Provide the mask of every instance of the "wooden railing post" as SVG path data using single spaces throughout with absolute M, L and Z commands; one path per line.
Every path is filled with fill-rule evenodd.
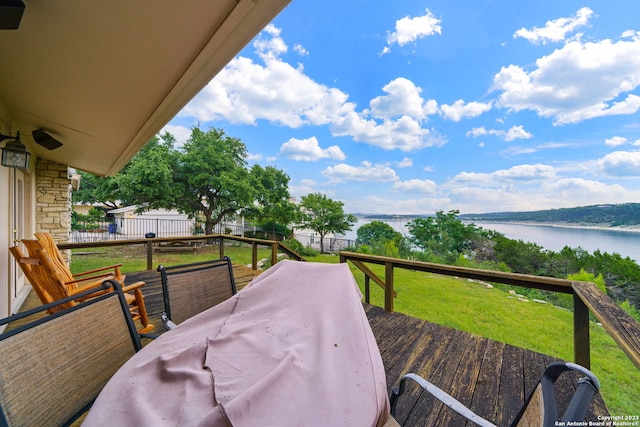
M 278 247 L 278 242 L 275 242 L 271 244 L 271 262 L 272 266 L 276 264 L 277 263 Z
M 394 287 L 394 266 L 392 262 L 386 262 L 385 265 L 385 310 L 390 313 L 394 311 L 393 301 Z
M 151 241 L 152 240 L 147 240 L 146 244 L 147 260 L 147 270 L 153 270 L 153 248 L 152 250 L 153 245 Z
M 252 268 L 253 270 L 257 270 L 258 269 L 257 265 L 258 259 L 258 249 L 257 244 L 258 243 L 254 242 L 252 244 Z
M 369 276 L 365 274 L 365 280 L 364 284 L 365 290 L 365 301 L 366 303 L 370 303 L 370 278 Z
M 573 293 L 574 313 L 574 362 L 590 370 L 590 345 L 589 322 L 589 309 L 578 295 Z

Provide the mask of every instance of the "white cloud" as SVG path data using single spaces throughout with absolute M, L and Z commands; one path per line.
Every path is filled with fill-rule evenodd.
M 396 162 L 396 166 L 399 168 L 405 168 L 413 166 L 413 162 L 412 158 L 406 157 L 405 157 L 401 160 Z
M 488 130 L 484 127 L 480 127 L 478 128 L 474 128 L 466 133 L 466 136 L 471 137 L 476 137 L 488 135 L 498 135 L 499 130 Z
M 263 155 L 262 154 L 258 154 L 248 153 L 247 160 L 252 161 L 259 161 L 263 159 Z
M 509 129 L 506 133 L 505 137 L 505 141 L 512 141 L 516 139 L 529 139 L 534 136 L 529 132 L 525 131 L 522 125 L 514 126 Z
M 626 199 L 627 191 L 621 186 L 617 184 L 609 185 L 596 181 L 577 178 L 567 178 L 545 183 L 541 189 L 547 193 L 558 199 L 588 201 L 598 200 L 604 202 L 613 202 L 618 203 L 622 198 Z
M 288 48 L 284 41 L 280 36 L 281 30 L 272 24 L 268 24 L 263 31 L 272 37 L 259 37 L 254 41 L 253 45 L 256 49 L 257 53 L 264 59 L 275 58 L 288 51 Z
M 601 171 L 607 175 L 621 177 L 636 177 L 640 176 L 640 151 L 616 151 L 606 155 L 597 161 L 596 164 Z
M 342 117 L 331 125 L 331 131 L 334 136 L 351 136 L 356 142 L 364 142 L 388 150 L 398 149 L 407 152 L 434 146 L 440 146 L 447 142 L 444 138 L 434 134 L 430 130 L 422 128 L 420 122 L 408 116 L 403 116 L 396 120 L 385 120 L 381 122 L 364 117 L 355 111 Z
M 589 7 L 584 7 L 577 11 L 575 17 L 567 18 L 560 18 L 546 23 L 545 27 L 540 28 L 536 27 L 530 30 L 525 28 L 522 28 L 516 31 L 513 36 L 514 38 L 521 37 L 535 44 L 545 44 L 548 42 L 559 42 L 564 40 L 567 34 L 579 27 L 587 25 L 594 13 Z
M 559 125 L 580 122 L 591 118 L 636 113 L 640 108 L 640 96 L 630 93 L 640 85 L 640 38 L 637 33 L 627 33 L 618 41 L 606 40 L 584 43 L 578 40 L 572 41 L 548 55 L 537 60 L 535 69 L 528 71 L 521 67 L 514 65 L 504 66 L 494 78 L 494 89 L 502 91 L 497 105 L 514 111 L 529 110 L 535 111 L 539 116 L 553 119 L 554 124 Z
M 453 105 L 441 105 L 440 110 L 441 114 L 447 119 L 457 122 L 464 118 L 469 118 L 476 117 L 488 111 L 492 108 L 492 102 L 486 103 L 472 102 L 465 104 L 463 99 L 455 101 Z
M 612 147 L 620 146 L 621 145 L 625 145 L 628 141 L 626 138 L 618 136 L 614 136 L 614 137 L 606 139 L 605 141 L 605 145 Z
M 437 19 L 428 8 L 424 16 L 412 17 L 406 16 L 395 23 L 395 32 L 387 32 L 387 44 L 380 55 L 390 52 L 392 45 L 397 44 L 400 46 L 404 46 L 419 39 L 436 34 L 441 34 L 442 30 L 441 24 L 441 20 Z
M 431 194 L 435 194 L 436 190 L 436 184 L 434 181 L 430 180 L 411 179 L 411 180 L 395 182 L 391 188 L 395 191 L 405 193 L 416 193 Z
M 303 46 L 299 44 L 295 44 L 294 47 L 294 51 L 300 55 L 303 56 L 308 56 L 309 54 L 309 53 Z
M 438 210 L 442 210 L 446 211 L 455 208 L 450 205 L 450 200 L 446 198 L 425 197 L 406 199 L 394 199 L 378 196 L 380 195 L 372 195 L 356 199 L 352 199 L 345 202 L 345 211 L 350 212 L 368 212 L 385 214 L 394 213 L 427 214 L 432 214 Z M 408 230 L 400 230 L 404 234 L 408 234 Z M 393 207 L 391 210 L 389 206 Z
M 319 84 L 304 74 L 302 66 L 294 67 L 280 59 L 279 55 L 287 51 L 287 46 L 280 36 L 280 30 L 270 23 L 259 35 L 253 44 L 259 57 L 264 61 L 264 65 L 259 64 L 248 58 L 240 56 L 233 59 L 181 112 L 180 116 L 190 116 L 204 122 L 225 120 L 233 124 L 256 124 L 259 119 L 267 120 L 275 124 L 296 128 L 306 125 L 326 125 L 342 114 L 353 110 L 355 106 L 347 102 L 349 96 L 338 89 Z
M 377 164 L 374 165 L 367 161 L 363 161 L 360 166 L 353 166 L 345 164 L 339 164 L 335 166 L 331 166 L 322 171 L 322 175 L 329 179 L 332 182 L 354 181 L 369 182 L 391 182 L 399 180 L 394 170 L 387 165 Z
M 322 159 L 327 158 L 335 160 L 344 160 L 346 157 L 340 148 L 336 145 L 323 149 L 319 145 L 317 138 L 315 136 L 307 139 L 302 139 L 291 138 L 280 147 L 279 154 L 293 160 L 313 162 Z
M 181 111 L 180 116 L 191 116 L 205 122 L 220 120 L 225 120 L 233 124 L 256 124 L 259 119 L 267 120 L 275 124 L 298 128 L 306 124 L 321 125 L 329 123 L 344 109 L 353 109 L 347 102 L 348 96 L 339 90 L 316 83 L 298 69 L 276 59 L 271 59 L 263 66 L 243 57 L 236 57 Z
M 274 124 L 293 128 L 328 125 L 334 136 L 348 136 L 359 142 L 367 143 L 388 150 L 411 151 L 444 144 L 446 140 L 421 125 L 428 115 L 437 112 L 437 103 L 432 100 L 423 100 L 420 96 L 421 89 L 405 78 L 394 79 L 382 89 L 387 95 L 376 97 L 370 103 L 371 108 L 360 112 L 356 110 L 356 104 L 348 101 L 348 95 L 340 90 L 317 83 L 305 74 L 302 66 L 294 67 L 283 61 L 278 56 L 287 51 L 287 47 L 280 35 L 280 30 L 270 24 L 257 38 L 254 44 L 257 54 L 265 63 L 259 64 L 248 58 L 239 56 L 233 59 L 178 115 L 193 117 L 201 122 L 226 121 L 232 124 L 257 124 L 259 120 L 266 120 Z
M 531 133 L 526 131 L 522 125 L 512 127 L 506 131 L 502 130 L 488 129 L 483 128 L 485 127 L 474 128 L 466 133 L 467 136 L 472 137 L 477 137 L 481 136 L 492 135 L 497 136 L 502 138 L 506 141 L 512 141 L 516 139 L 529 139 L 533 137 Z
M 472 182 L 479 184 L 498 185 L 507 182 L 514 182 L 535 181 L 552 179 L 556 177 L 555 171 L 552 166 L 539 164 L 533 165 L 518 165 L 505 170 L 499 170 L 489 173 L 462 172 L 458 174 L 453 178 L 452 182 Z
M 296 185 L 289 185 L 290 194 L 294 197 L 299 200 L 300 197 L 311 193 L 317 192 L 317 188 L 318 184 L 314 180 L 308 179 L 303 179 Z
M 434 99 L 425 101 L 420 95 L 422 89 L 415 86 L 413 82 L 405 78 L 396 78 L 381 89 L 389 95 L 375 97 L 370 102 L 370 112 L 373 117 L 384 119 L 391 119 L 391 118 L 405 115 L 419 121 L 425 120 L 427 116 L 437 112 L 437 103 Z
M 190 138 L 191 134 L 191 129 L 181 126 L 167 125 L 158 133 L 161 134 L 167 132 L 174 136 L 176 140 L 176 146 L 179 147 L 183 146 L 186 141 Z

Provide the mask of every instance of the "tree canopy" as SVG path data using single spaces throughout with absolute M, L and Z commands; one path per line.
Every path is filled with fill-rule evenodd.
M 323 238 L 329 233 L 342 233 L 349 230 L 358 219 L 352 214 L 345 214 L 343 207 L 343 203 L 339 201 L 335 201 L 320 193 L 312 193 L 301 197 L 300 210 L 301 208 L 301 218 L 299 224 L 301 227 L 310 229 L 316 232 L 320 235 L 320 251 L 324 252 Z
M 295 208 L 291 206 L 288 188 L 289 178 L 284 172 L 272 167 L 263 168 L 257 165 L 249 168 L 246 159 L 248 155 L 246 147 L 239 139 L 227 136 L 223 130 L 213 128 L 207 131 L 194 127 L 189 138 L 182 147 L 176 147 L 175 139 L 169 132 L 154 138 L 113 178 L 92 177 L 82 181 L 81 188 L 85 185 L 85 192 L 77 195 L 76 200 L 103 202 L 109 200 L 114 208 L 118 201 L 123 205 L 136 205 L 142 210 L 162 208 L 175 209 L 193 218 L 201 218 L 205 224 L 205 233 L 211 234 L 215 225 L 225 218 L 243 214 L 254 218 L 286 223 L 294 217 Z
M 457 217 L 460 211 L 452 210 L 445 214 L 443 211 L 438 211 L 435 217 L 421 218 L 414 219 L 407 224 L 411 237 L 411 242 L 418 247 L 426 251 L 442 257 L 448 261 L 454 260 L 462 253 L 471 248 L 472 243 L 479 234 L 481 230 L 473 224 L 463 224 Z

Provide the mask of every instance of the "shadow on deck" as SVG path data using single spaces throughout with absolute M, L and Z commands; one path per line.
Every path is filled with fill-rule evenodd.
M 417 373 L 456 398 L 480 416 L 500 426 L 509 426 L 527 397 L 536 385 L 547 365 L 556 360 L 550 356 L 498 342 L 492 340 L 397 313 L 388 313 L 384 309 L 364 303 L 364 307 L 379 348 L 386 371 L 387 386 L 390 390 L 402 375 L 409 372 Z M 398 404 L 396 418 L 402 426 L 464 426 L 466 420 L 436 400 L 414 384 L 410 384 Z M 141 279 L 146 282 L 144 290 L 146 304 L 150 319 L 156 328 L 154 333 L 160 334 L 165 332 L 159 317 L 164 307 L 159 273 L 155 271 L 127 273 L 127 284 Z M 560 413 L 564 412 L 574 391 L 578 376 L 564 373 L 556 383 L 556 392 L 560 401 Z M 245 266 L 233 265 L 237 289 L 241 289 L 260 273 Z M 587 414 L 587 420 L 597 420 L 598 416 L 608 415 L 608 411 L 600 395 L 596 395 Z M 40 303 L 32 292 L 22 309 L 26 309 Z

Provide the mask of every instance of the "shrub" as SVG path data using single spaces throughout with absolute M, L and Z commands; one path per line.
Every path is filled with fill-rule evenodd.
M 305 247 L 301 242 L 294 238 L 290 238 L 283 242 L 287 247 L 302 256 L 309 257 L 317 256 L 319 252 L 311 248 Z
M 628 299 L 626 300 L 620 304 L 620 307 L 632 317 L 639 322 L 640 322 L 640 312 L 635 306 L 630 303 Z

